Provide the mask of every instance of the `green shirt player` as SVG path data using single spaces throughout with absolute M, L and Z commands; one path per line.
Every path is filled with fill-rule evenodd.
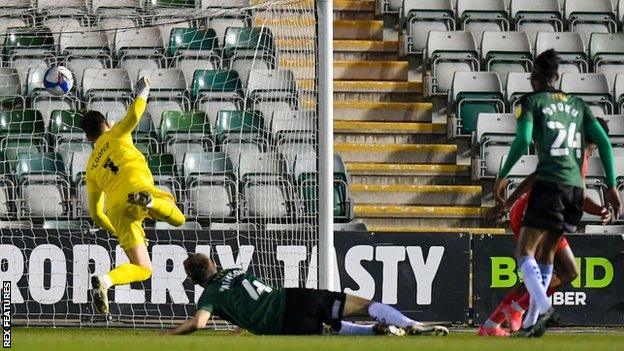
M 257 277 L 240 269 L 218 270 L 213 260 L 204 254 L 189 254 L 184 264 L 187 275 L 193 282 L 202 286 L 204 290 L 197 304 L 197 311 L 194 317 L 167 333 L 172 334 L 188 334 L 204 327 L 213 314 L 229 322 L 237 325 L 255 334 L 274 335 L 311 335 L 326 332 L 348 335 L 405 335 L 447 335 L 449 330 L 441 326 L 425 325 L 408 318 L 392 307 L 387 305 L 338 292 L 323 290 L 296 288 L 273 288 L 266 285 Z M 362 325 L 342 321 L 343 317 L 370 317 L 379 323 L 373 325 Z
M 580 221 L 583 211 L 584 184 L 581 172 L 587 136 L 596 143 L 605 169 L 607 190 L 606 196 L 616 216 L 620 213 L 620 202 L 616 184 L 612 149 L 607 136 L 585 102 L 578 98 L 555 89 L 554 84 L 559 78 L 558 70 L 559 64 L 556 52 L 551 49 L 539 55 L 535 60 L 531 75 L 531 82 L 534 92 L 522 96 L 514 113 L 517 119 L 517 134 L 494 187 L 494 196 L 499 204 L 504 203 L 503 192 L 507 185 L 506 178 L 513 166 L 526 151 L 533 138 L 538 159 L 537 174 L 524 216 L 515 254 L 524 278 L 524 283 L 531 296 L 529 311 L 533 308 L 539 317 L 534 325 L 523 325 L 520 336 L 541 336 L 545 331 L 548 323 L 553 317 L 553 310 L 546 293 L 553 273 L 553 260 L 557 245 L 564 232 L 573 233 Z

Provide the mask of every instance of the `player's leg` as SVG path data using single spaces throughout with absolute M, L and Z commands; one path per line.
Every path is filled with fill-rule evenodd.
M 369 317 L 382 324 L 391 325 L 403 328 L 408 334 L 415 335 L 422 335 L 426 334 L 437 335 L 447 335 L 449 331 L 445 328 L 440 326 L 426 326 L 422 323 L 416 321 L 409 318 L 396 309 L 388 305 L 351 295 L 345 293 L 345 300 L 343 312 L 343 317 Z
M 535 256 L 539 245 L 547 230 L 534 228 L 523 227 L 521 233 L 516 250 L 516 256 L 518 260 L 518 264 L 523 274 L 524 284 L 532 298 L 535 302 L 534 306 L 537 310 L 539 314 L 547 311 L 550 307 L 550 303 L 546 295 L 542 280 L 542 275 Z
M 511 289 L 488 318 L 478 330 L 477 334 L 483 336 L 509 336 L 509 333 L 500 327 L 502 323 L 506 320 L 510 323 L 510 330 L 514 331 L 518 330 L 521 323 L 523 310 L 516 302 L 527 292 L 523 284 L 517 284 Z
M 155 219 L 166 222 L 174 226 L 180 226 L 185 223 L 186 219 L 182 211 L 178 208 L 172 195 L 154 187 L 144 190 L 128 194 L 128 202 L 132 204 L 146 208 L 150 216 Z
M 142 218 L 138 218 L 126 210 L 117 211 L 113 211 L 108 215 L 117 231 L 117 235 L 120 245 L 124 250 L 130 262 L 120 265 L 106 274 L 102 275 L 93 276 L 91 281 L 92 285 L 92 289 L 93 301 L 96 312 L 104 313 L 108 313 L 108 300 L 107 293 L 109 288 L 116 285 L 123 285 L 146 280 L 151 276 L 152 270 L 151 261 L 148 252 L 146 244 L 145 234 L 142 227 Z

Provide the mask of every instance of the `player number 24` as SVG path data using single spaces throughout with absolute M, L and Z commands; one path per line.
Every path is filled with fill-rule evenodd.
M 261 295 L 266 292 L 266 293 L 270 293 L 273 289 L 263 284 L 259 281 L 255 280 L 252 283 L 248 280 L 244 279 L 243 281 L 242 279 L 242 284 L 250 296 L 253 300 L 258 300 L 260 296 Z
M 569 148 L 577 149 L 577 157 L 580 158 L 581 138 L 581 134 L 576 131 L 576 123 L 571 123 L 567 131 L 561 122 L 556 121 L 548 121 L 547 126 L 549 129 L 558 131 L 557 136 L 553 142 L 550 149 L 550 156 L 569 156 Z

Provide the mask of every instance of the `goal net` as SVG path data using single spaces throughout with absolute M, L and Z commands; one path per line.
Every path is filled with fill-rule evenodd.
M 158 187 L 172 194 L 188 219 L 181 229 L 147 219 L 144 223 L 154 274 L 145 282 L 111 288 L 111 323 L 131 325 L 167 325 L 193 314 L 202 289 L 186 279 L 182 262 L 191 251 L 209 254 L 222 268 L 239 267 L 250 270 L 273 286 L 317 287 L 317 255 L 317 46 L 315 2 L 310 0 L 9 0 L 0 3 L 0 280 L 11 282 L 14 320 L 30 325 L 88 325 L 105 320 L 93 313 L 88 289 L 91 275 L 102 274 L 128 261 L 116 238 L 95 226 L 90 218 L 84 175 L 93 147 L 85 138 L 80 125 L 84 111 L 99 110 L 112 124 L 121 120 L 135 97 L 133 89 L 138 78 L 147 75 L 153 83 L 146 110 L 133 135 L 135 145 L 145 156 Z M 48 67 L 64 66 L 73 73 L 73 88 L 64 96 L 51 95 L 43 86 Z

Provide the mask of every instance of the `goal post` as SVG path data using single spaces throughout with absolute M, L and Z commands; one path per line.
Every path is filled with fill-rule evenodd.
M 29 325 L 91 325 L 103 322 L 132 326 L 167 326 L 192 314 L 202 289 L 186 280 L 182 262 L 191 251 L 208 254 L 223 268 L 239 267 L 249 270 L 273 286 L 336 289 L 333 233 L 334 203 L 332 52 L 332 0 L 240 0 L 227 2 L 212 0 L 100 0 L 88 1 L 61 0 L 30 7 L 19 1 L 0 4 L 0 264 L 0 280 L 12 281 L 15 321 Z M 135 100 L 135 82 L 142 76 L 149 76 L 153 84 L 144 115 L 132 134 L 135 148 L 143 154 L 158 188 L 172 194 L 188 221 L 181 229 L 147 218 L 144 225 L 153 267 L 151 279 L 110 289 L 111 320 L 105 321 L 93 313 L 88 292 L 90 275 L 104 273 L 128 261 L 116 238 L 95 226 L 90 217 L 84 175 L 96 147 L 86 140 L 80 125 L 86 111 L 100 111 L 113 126 L 121 120 Z M 74 86 L 66 96 L 51 95 L 42 84 L 49 67 L 64 66 L 72 72 Z M 122 173 L 124 164 L 115 165 Z

